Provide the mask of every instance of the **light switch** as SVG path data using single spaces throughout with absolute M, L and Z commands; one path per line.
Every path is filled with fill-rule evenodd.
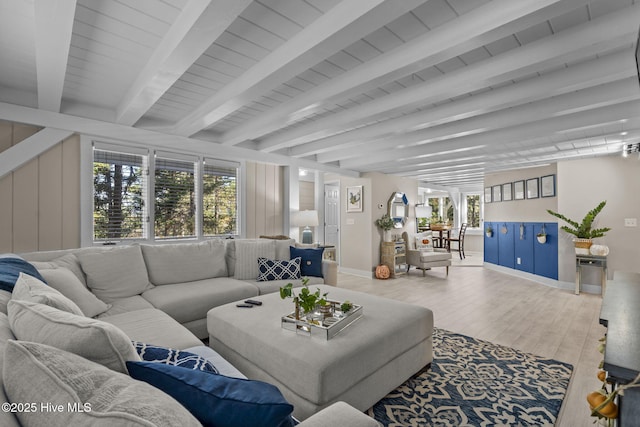
M 624 226 L 627 227 L 637 227 L 637 218 L 625 218 L 624 221 Z
M 348 225 L 354 225 L 355 223 L 355 219 L 351 218 L 347 218 L 346 223 Z

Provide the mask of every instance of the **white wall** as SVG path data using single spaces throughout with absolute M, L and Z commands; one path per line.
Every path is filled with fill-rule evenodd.
M 624 226 L 624 218 L 640 218 L 640 161 L 636 156 L 625 159 L 620 156 L 613 156 L 558 163 L 558 206 L 557 211 L 574 220 L 581 221 L 585 214 L 603 200 L 608 202 L 596 219 L 596 226 L 613 228 L 606 236 L 595 240 L 595 244 L 605 244 L 611 249 L 608 258 L 609 279 L 615 270 L 634 272 L 640 272 L 640 251 L 638 243 L 640 239 L 640 229 L 636 227 L 632 228 Z M 575 276 L 575 253 L 570 235 L 561 231 L 559 246 L 559 281 L 573 281 Z M 591 275 L 585 277 L 583 283 L 598 284 L 597 272 L 593 271 Z

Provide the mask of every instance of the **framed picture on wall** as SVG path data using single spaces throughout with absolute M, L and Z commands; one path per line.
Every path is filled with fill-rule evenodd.
M 512 193 L 512 183 L 504 183 L 506 184 L 502 184 L 502 200 L 505 201 L 509 201 L 513 200 Z
M 555 197 L 555 174 L 541 177 L 541 197 Z
M 486 203 L 490 203 L 492 202 L 491 187 L 485 187 L 484 192 L 484 202 Z
M 525 187 L 524 182 L 525 181 L 521 180 L 519 181 L 515 181 L 513 184 L 513 196 L 514 200 L 524 200 L 525 198 Z
M 346 212 L 363 212 L 363 186 L 350 186 L 346 188 L 347 196 L 347 207 Z
M 534 199 L 539 197 L 539 178 L 534 178 L 526 180 L 526 198 L 529 199 Z
M 501 185 L 496 185 L 496 186 L 492 186 L 492 201 L 494 202 L 498 202 L 502 201 Z

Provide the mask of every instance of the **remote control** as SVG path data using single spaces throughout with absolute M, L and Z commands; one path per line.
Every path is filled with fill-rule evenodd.
M 236 304 L 236 307 L 245 308 L 253 308 L 254 306 L 250 304 L 245 304 L 239 303 L 241 304 Z
M 245 303 L 253 305 L 260 306 L 262 305 L 262 301 L 253 300 L 249 299 L 249 300 L 244 301 Z

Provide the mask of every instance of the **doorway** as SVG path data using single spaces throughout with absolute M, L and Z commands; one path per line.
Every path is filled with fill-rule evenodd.
M 339 261 L 340 257 L 339 247 L 340 237 L 340 231 L 339 227 L 340 221 L 340 187 L 336 184 L 326 184 L 324 188 L 325 200 L 325 215 L 324 238 L 325 245 L 331 245 L 335 246 L 336 261 Z

